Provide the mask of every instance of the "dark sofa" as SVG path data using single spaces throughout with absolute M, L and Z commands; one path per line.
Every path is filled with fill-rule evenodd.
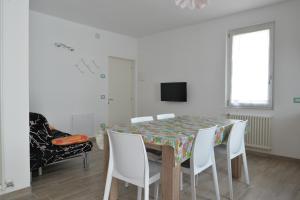
M 79 144 L 75 144 L 63 146 L 57 146 L 52 144 L 51 141 L 56 138 L 70 136 L 70 134 L 62 132 L 58 130 L 51 130 L 48 123 L 47 119 L 42 115 L 38 113 L 30 113 L 30 164 L 31 172 L 38 169 L 41 176 L 42 172 L 42 168 L 49 165 L 70 159 L 76 157 L 82 157 L 83 159 L 84 167 L 86 167 L 88 163 L 87 160 L 87 153 L 92 150 L 93 145 L 90 141 L 83 143 Z

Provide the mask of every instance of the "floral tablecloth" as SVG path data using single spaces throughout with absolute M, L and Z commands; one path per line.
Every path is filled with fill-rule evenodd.
M 218 145 L 225 141 L 231 128 L 231 127 L 235 120 L 228 119 L 206 118 L 197 117 L 189 116 L 180 116 L 172 119 L 160 120 L 155 120 L 150 122 L 146 122 L 129 125 L 117 125 L 110 128 L 112 130 L 118 132 L 124 132 L 128 133 L 141 134 L 145 143 L 160 145 L 169 145 L 175 149 L 175 157 L 177 162 L 179 163 L 183 162 L 191 157 L 191 152 L 194 138 L 197 133 L 199 129 L 208 128 L 217 125 L 217 130 L 215 136 L 215 144 Z

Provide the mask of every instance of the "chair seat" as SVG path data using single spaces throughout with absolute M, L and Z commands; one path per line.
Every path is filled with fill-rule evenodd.
M 219 145 L 214 148 L 215 152 L 215 158 L 217 163 L 220 162 L 222 162 L 226 160 L 227 158 L 227 148 L 226 144 L 223 144 Z
M 226 158 L 227 156 L 227 146 L 226 144 L 222 144 L 217 146 L 216 145 L 215 150 L 216 157 L 217 159 L 222 158 Z M 237 153 L 232 153 L 230 156 L 231 160 L 232 159 L 242 154 L 239 150 Z
M 161 165 L 159 163 L 155 162 L 149 160 L 149 184 L 151 184 L 159 180 L 160 178 Z
M 227 145 L 226 144 L 223 144 L 219 145 L 214 148 L 216 156 L 218 154 L 222 155 L 226 155 L 227 153 Z
M 61 161 L 65 159 L 71 158 L 76 156 L 80 156 L 82 153 L 91 151 L 93 146 L 92 141 L 88 141 L 83 143 L 63 146 L 58 146 L 50 144 L 45 148 L 43 153 L 45 158 L 42 161 L 42 167 L 49 165 L 49 164 Z M 70 136 L 70 134 L 66 133 L 56 130 L 55 130 L 51 132 L 53 139 L 57 138 Z
M 71 134 L 67 133 L 57 130 L 53 130 L 52 132 L 51 130 L 51 135 L 52 135 L 54 139 L 64 137 L 71 136 Z
M 188 174 L 192 171 L 189 170 L 191 170 L 190 163 L 190 159 L 187 160 L 181 164 L 183 174 L 184 173 Z M 194 170 L 196 171 L 194 171 L 195 175 L 200 173 L 201 172 L 205 170 L 213 164 L 209 162 L 205 165 L 200 167 L 194 166 Z
M 147 148 L 146 149 L 147 153 L 151 153 L 158 156 L 162 156 L 162 152 L 158 150 Z
M 162 158 L 162 152 L 157 150 L 147 148 L 146 151 L 147 151 L 148 159 L 151 161 L 157 162 L 161 162 Z
M 181 162 L 181 167 L 188 168 L 190 168 L 190 159 L 187 160 L 182 163 Z
M 57 162 L 65 159 L 73 157 L 77 155 L 80 155 L 81 153 L 88 152 L 92 150 L 93 145 L 91 141 L 87 141 L 89 142 L 79 143 L 81 144 L 75 144 L 64 146 L 55 146 L 57 147 L 53 148 L 54 152 L 54 158 L 53 162 Z

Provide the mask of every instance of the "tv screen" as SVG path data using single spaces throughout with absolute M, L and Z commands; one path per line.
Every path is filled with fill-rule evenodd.
M 169 83 L 161 83 L 161 101 L 165 101 L 180 102 L 186 102 L 187 100 L 187 83 L 185 82 L 171 82 Z

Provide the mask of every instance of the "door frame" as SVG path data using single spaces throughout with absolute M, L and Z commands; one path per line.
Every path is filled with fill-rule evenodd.
M 111 58 L 119 59 L 129 61 L 133 63 L 133 73 L 132 80 L 133 98 L 133 117 L 137 115 L 137 104 L 138 106 L 137 99 L 138 96 L 137 91 L 138 91 L 137 84 L 138 77 L 137 74 L 138 74 L 136 60 L 134 59 L 121 57 L 115 56 L 108 56 L 108 60 L 107 77 L 107 117 L 106 124 L 110 123 L 109 122 L 110 112 L 108 103 L 109 103 L 109 87 L 110 69 L 110 65 L 109 67 L 110 62 L 109 62 Z
M 4 141 L 3 122 L 3 111 L 2 113 L 3 105 L 3 74 L 4 58 L 5 38 L 4 40 L 5 30 L 5 26 L 4 22 L 5 12 L 4 6 L 5 1 L 0 0 L 0 196 L 2 191 L 5 189 L 5 173 L 4 158 L 5 154 L 4 152 L 5 150 L 4 145 Z

